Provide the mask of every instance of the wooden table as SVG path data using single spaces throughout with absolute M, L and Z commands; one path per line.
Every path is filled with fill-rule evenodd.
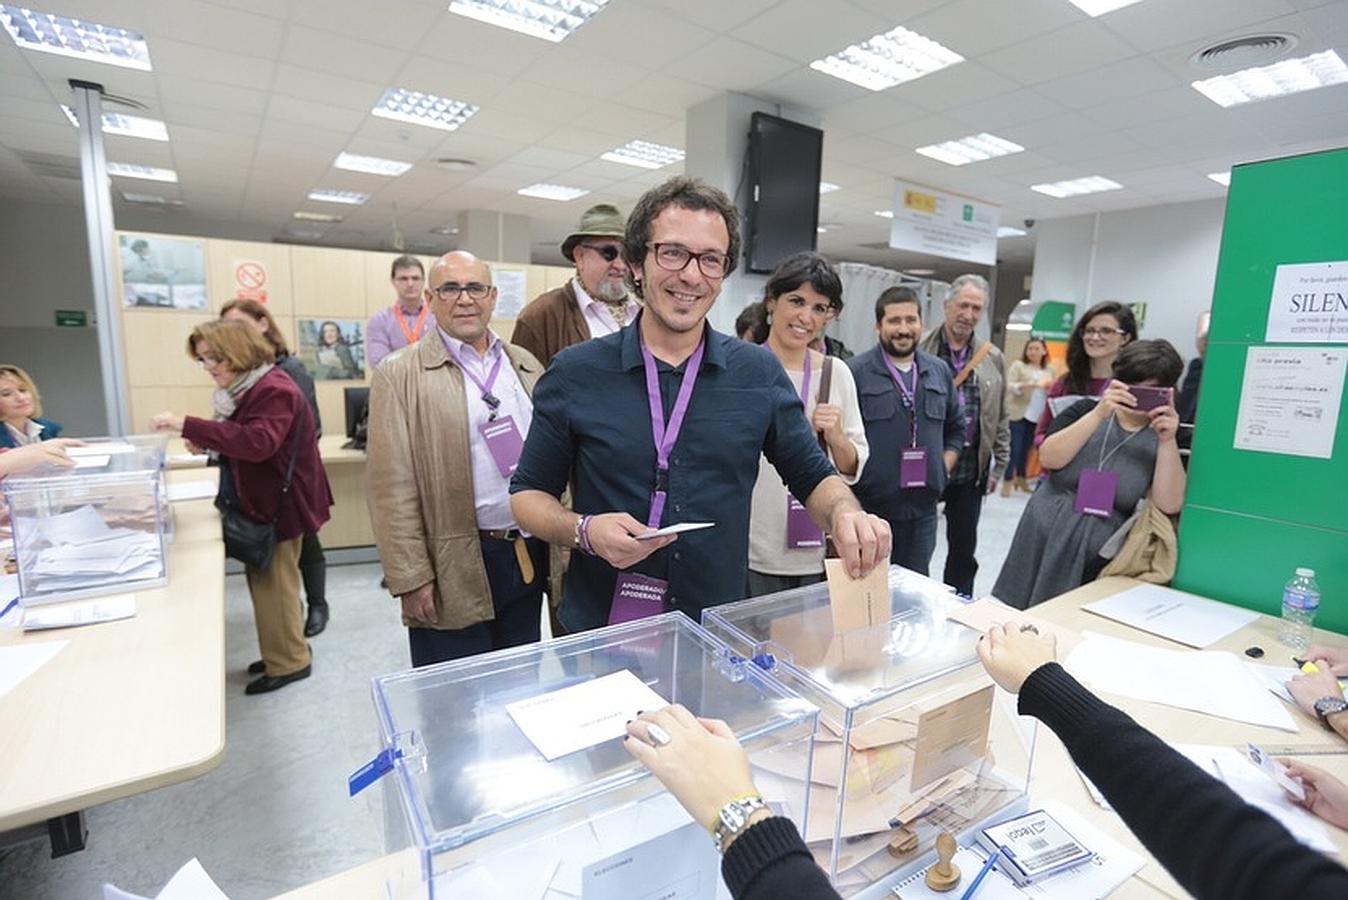
M 0 647 L 68 640 L 65 649 L 0 699 L 0 832 L 47 821 L 54 857 L 84 848 L 84 808 L 191 779 L 213 770 L 223 759 L 225 742 L 223 549 L 218 514 L 208 499 L 173 504 L 175 531 L 169 554 L 169 583 L 163 588 L 136 592 L 137 614 L 133 618 L 85 627 L 28 633 L 12 627 L 0 631 Z M 169 482 L 215 479 L 214 470 L 199 469 L 168 473 Z
M 1032 803 L 1055 799 L 1070 805 L 1095 826 L 1148 861 L 1140 872 L 1110 896 L 1122 900 L 1163 897 L 1184 898 L 1187 894 L 1136 839 L 1116 814 L 1098 806 L 1091 798 L 1060 740 L 1042 724 L 1038 729 L 1031 778 Z M 1247 742 L 1275 745 L 1332 743 L 1340 739 L 1324 730 L 1316 720 L 1293 709 L 1291 714 L 1302 730 L 1298 734 L 1221 719 L 1168 706 L 1104 694 L 1105 699 L 1129 713 L 1136 720 L 1170 742 L 1241 746 Z M 1082 610 L 1081 606 L 1136 585 L 1132 579 L 1108 578 L 1082 587 L 1032 609 L 1033 614 L 1078 631 L 1091 631 L 1168 649 L 1186 649 L 1180 645 Z M 282 895 L 277 900 L 376 900 L 385 896 L 385 879 L 391 876 L 403 880 L 416 877 L 416 858 L 412 851 L 405 851 L 369 862 Z M 1254 644 L 1265 649 L 1264 663 L 1288 665 L 1287 654 L 1276 639 L 1277 619 L 1265 616 L 1210 648 L 1240 654 Z M 1348 743 L 1344 755 L 1308 757 L 1308 761 L 1348 781 Z M 1316 642 L 1348 648 L 1348 637 L 1316 630 Z M 1327 826 L 1344 859 L 1348 859 L 1348 832 Z

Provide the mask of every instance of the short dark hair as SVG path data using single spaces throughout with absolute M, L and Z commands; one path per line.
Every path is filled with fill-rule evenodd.
M 742 338 L 747 331 L 751 333 L 751 342 L 761 344 L 767 339 L 768 331 L 764 301 L 756 301 L 745 306 L 735 320 L 735 335 Z
M 792 255 L 781 261 L 769 277 L 764 289 L 764 300 L 774 299 L 799 288 L 807 283 L 828 300 L 830 308 L 836 313 L 843 310 L 842 286 L 841 279 L 833 265 L 822 255 L 813 251 L 803 251 Z
M 1169 341 L 1161 339 L 1131 341 L 1120 350 L 1113 367 L 1113 378 L 1131 385 L 1153 380 L 1161 387 L 1175 387 L 1183 373 L 1184 363 L 1181 356 Z
M 222 319 L 230 312 L 236 309 L 245 314 L 255 321 L 265 321 L 267 328 L 263 335 L 272 346 L 278 358 L 282 356 L 288 355 L 288 347 L 285 339 L 276 322 L 267 308 L 259 302 L 251 299 L 236 298 L 229 301 L 222 306 L 220 315 Z
M 1088 323 L 1094 318 L 1101 315 L 1109 315 L 1117 321 L 1121 330 L 1130 337 L 1128 343 L 1136 342 L 1138 335 L 1136 319 L 1130 307 L 1117 301 L 1105 301 L 1092 306 L 1077 321 L 1069 338 L 1066 358 L 1068 369 L 1065 379 L 1068 394 L 1090 394 L 1091 363 L 1084 346 L 1084 331 Z
M 399 269 L 417 268 L 425 277 L 425 270 L 423 264 L 416 256 L 409 254 L 403 254 L 398 257 L 392 262 L 390 270 L 390 279 L 396 278 L 396 274 Z
M 729 197 L 722 191 L 698 179 L 685 176 L 675 176 L 645 193 L 637 202 L 627 220 L 623 246 L 623 254 L 633 273 L 635 293 L 641 297 L 641 286 L 638 279 L 651 237 L 652 222 L 667 208 L 673 206 L 694 211 L 709 210 L 721 214 L 729 235 L 727 276 L 734 272 L 738 262 L 740 242 L 737 209 Z
M 903 303 L 911 303 L 917 306 L 920 319 L 921 316 L 921 303 L 915 291 L 911 288 L 904 286 L 893 286 L 883 291 L 876 300 L 875 307 L 875 317 L 877 325 L 884 319 L 886 306 Z

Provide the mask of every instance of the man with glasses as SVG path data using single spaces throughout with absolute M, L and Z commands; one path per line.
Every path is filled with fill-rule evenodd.
M 608 204 L 598 204 L 582 213 L 578 228 L 561 245 L 562 254 L 576 265 L 576 274 L 566 285 L 541 294 L 523 309 L 517 318 L 511 341 L 531 351 L 545 366 L 565 347 L 616 332 L 635 318 L 641 306 L 631 297 L 627 284 L 628 268 L 621 255 L 625 224 L 623 216 L 617 208 Z
M 1005 401 L 1005 362 L 1001 351 L 991 343 L 977 340 L 975 330 L 985 312 L 989 296 L 989 283 L 979 275 L 967 274 L 954 279 L 944 303 L 945 323 L 924 337 L 918 349 L 942 360 L 951 368 L 958 401 L 966 421 L 964 447 L 952 469 L 941 499 L 945 501 L 947 548 L 944 581 L 963 594 L 972 595 L 978 564 L 975 556 L 978 524 L 984 495 L 995 491 L 999 474 L 1005 470 L 1010 452 L 1010 423 Z
M 888 558 L 891 537 L 884 521 L 864 513 L 820 448 L 798 396 L 780 363 L 765 349 L 713 331 L 704 321 L 739 256 L 738 212 L 723 192 L 691 178 L 676 177 L 644 194 L 629 218 L 622 248 L 644 307 L 632 328 L 568 348 L 557 356 L 537 387 L 534 422 L 511 485 L 513 510 L 521 527 L 556 545 L 574 548 L 559 616 L 569 631 L 580 631 L 676 609 L 697 620 L 705 607 L 741 599 L 745 595 L 750 499 L 764 453 L 816 523 L 830 534 L 850 574 L 860 576 Z M 655 537 L 648 533 L 664 526 L 711 522 L 711 527 Z M 558 502 L 570 479 L 575 512 Z
M 429 329 L 429 308 L 423 303 L 424 271 L 421 261 L 411 255 L 403 255 L 396 258 L 391 265 L 390 280 L 396 295 L 394 304 L 376 313 L 367 323 L 367 358 L 370 369 L 374 369 L 384 357 L 396 350 L 417 342 Z
M 504 342 L 488 328 L 498 298 L 489 267 L 467 252 L 456 251 L 439 258 L 431 268 L 426 300 L 435 321 L 420 341 L 389 356 L 372 375 L 367 473 L 367 499 L 377 547 L 390 591 L 399 597 L 415 667 L 539 640 L 542 590 L 547 576 L 547 550 L 543 542 L 522 534 L 511 514 L 508 485 L 533 416 L 531 393 L 543 367 L 528 351 Z

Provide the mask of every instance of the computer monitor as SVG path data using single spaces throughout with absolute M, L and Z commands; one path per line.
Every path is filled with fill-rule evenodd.
M 355 439 L 357 424 L 365 414 L 370 391 L 369 387 L 345 387 L 344 392 L 345 429 L 348 439 Z

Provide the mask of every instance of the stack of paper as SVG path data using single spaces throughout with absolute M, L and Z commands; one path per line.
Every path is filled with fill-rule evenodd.
M 20 533 L 31 536 L 24 539 L 25 549 L 36 554 L 24 571 L 29 594 L 40 593 L 69 592 L 115 583 L 124 583 L 160 577 L 164 573 L 160 542 L 153 532 L 110 527 L 93 507 L 85 506 L 43 519 L 30 519 L 20 524 Z
M 28 608 L 24 610 L 22 626 L 25 631 L 33 631 L 86 625 L 132 617 L 136 614 L 136 600 L 134 594 L 120 594 L 89 600 L 76 600 Z
M 1207 647 L 1259 618 L 1257 612 L 1154 584 L 1142 584 L 1101 600 L 1083 605 L 1082 609 L 1162 637 L 1196 648 Z

